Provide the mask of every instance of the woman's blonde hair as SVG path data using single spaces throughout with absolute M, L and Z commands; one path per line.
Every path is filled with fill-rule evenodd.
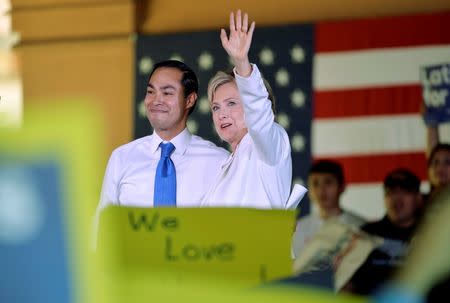
M 209 82 L 207 91 L 208 97 L 209 102 L 211 103 L 214 98 L 216 90 L 221 86 L 227 83 L 235 82 L 235 76 L 233 72 L 232 71 L 230 72 L 218 71 L 211 79 Z M 271 107 L 274 114 L 275 114 L 275 97 L 274 97 L 272 89 L 268 82 L 263 78 L 263 82 L 268 92 L 268 98 L 271 102 Z

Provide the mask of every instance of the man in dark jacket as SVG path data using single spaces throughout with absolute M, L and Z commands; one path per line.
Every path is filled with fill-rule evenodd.
M 384 242 L 382 246 L 373 251 L 366 261 L 353 276 L 350 286 L 350 290 L 359 294 L 370 294 L 379 286 L 389 278 L 393 271 L 402 266 L 410 242 L 419 221 L 422 202 L 420 191 L 420 179 L 410 171 L 406 169 L 396 169 L 387 175 L 384 181 L 384 185 L 386 214 L 381 220 L 366 224 L 360 228 L 370 234 L 384 238 Z

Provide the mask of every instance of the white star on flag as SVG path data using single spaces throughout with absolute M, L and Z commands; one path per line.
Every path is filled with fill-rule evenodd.
M 298 45 L 294 45 L 294 46 L 290 51 L 291 59 L 293 63 L 300 63 L 304 62 L 305 58 L 305 52 L 303 48 Z
M 139 70 L 141 74 L 145 74 L 144 75 L 149 73 L 153 67 L 153 60 L 149 57 L 142 57 L 139 63 Z
M 210 70 L 213 66 L 214 59 L 212 55 L 210 53 L 205 51 L 198 57 L 198 64 L 201 70 Z
M 141 118 L 145 118 L 147 117 L 146 108 L 144 100 L 140 102 L 138 107 L 138 111 L 139 115 Z
M 184 59 L 177 53 L 175 53 L 171 55 L 170 60 L 176 60 L 182 62 L 184 62 Z
M 296 89 L 290 94 L 291 102 L 292 106 L 296 108 L 300 108 L 304 106 L 305 102 L 305 96 L 302 90 L 300 89 Z
M 299 133 L 297 133 L 292 137 L 291 142 L 292 149 L 296 152 L 301 152 L 304 150 L 305 146 L 305 140 L 303 136 Z
M 288 71 L 284 68 L 280 68 L 276 73 L 275 75 L 275 79 L 278 86 L 284 87 L 288 85 L 289 83 L 289 75 Z
M 279 113 L 277 116 L 277 120 L 280 125 L 287 130 L 288 128 L 289 130 L 290 123 L 290 119 L 288 115 L 284 113 Z
M 187 124 L 187 127 L 191 133 L 196 134 L 198 130 L 198 125 L 197 121 L 189 119 L 186 124 Z
M 272 65 L 274 62 L 274 55 L 273 51 L 269 48 L 267 47 L 265 47 L 260 51 L 259 56 L 260 62 L 264 65 Z
M 200 104 L 198 104 L 199 110 L 202 114 L 207 114 L 210 110 L 210 105 L 207 97 L 206 96 L 202 96 L 197 102 Z
M 296 178 L 293 180 L 293 184 L 299 184 L 303 186 L 305 186 L 305 183 L 303 179 L 301 178 Z

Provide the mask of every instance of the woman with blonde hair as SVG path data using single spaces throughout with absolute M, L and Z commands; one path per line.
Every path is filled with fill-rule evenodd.
M 208 96 L 212 112 L 213 121 L 217 132 L 221 139 L 227 142 L 230 146 L 232 153 L 224 164 L 213 185 L 203 201 L 202 206 L 273 208 L 284 209 L 296 207 L 296 202 L 288 202 L 291 187 L 292 169 L 291 150 L 288 136 L 285 130 L 274 121 L 274 99 L 270 97 L 261 75 L 256 65 L 250 64 L 248 54 L 255 26 L 255 21 L 249 26 L 247 13 L 242 17 L 240 9 L 234 16 L 234 12 L 230 13 L 230 30 L 229 37 L 223 28 L 220 35 L 223 47 L 230 57 L 234 66 L 233 73 L 218 72 L 210 81 L 208 87 Z

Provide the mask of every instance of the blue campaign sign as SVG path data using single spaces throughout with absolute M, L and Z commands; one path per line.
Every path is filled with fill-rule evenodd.
M 54 160 L 48 159 L 44 161 L 34 162 L 18 161 L 10 156 L 6 157 L 0 153 L 0 203 L 2 211 L 0 213 L 0 267 L 2 271 L 0 278 L 0 302 L 73 302 L 71 274 L 69 269 L 65 224 L 63 208 L 64 204 L 59 165 Z
M 420 74 L 423 90 L 423 96 L 425 108 L 424 117 L 426 125 L 437 125 L 437 124 L 450 121 L 450 63 L 436 65 L 423 67 L 420 72 Z

